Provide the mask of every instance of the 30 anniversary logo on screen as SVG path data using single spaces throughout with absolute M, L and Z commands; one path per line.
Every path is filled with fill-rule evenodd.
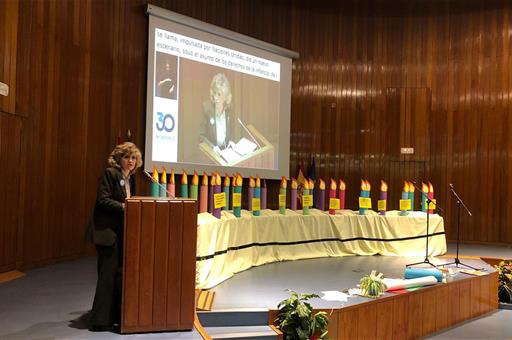
M 157 114 L 158 118 L 156 122 L 156 126 L 157 130 L 161 132 L 161 131 L 172 132 L 175 128 L 175 120 L 172 114 L 169 113 L 165 114 L 161 112 L 157 112 Z

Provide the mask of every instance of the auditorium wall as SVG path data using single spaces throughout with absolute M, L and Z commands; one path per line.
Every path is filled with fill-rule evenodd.
M 343 178 L 347 183 L 347 206 L 355 209 L 360 178 L 370 179 L 376 198 L 381 178 L 390 184 L 388 206 L 397 209 L 403 179 L 432 181 L 443 213 L 448 239 L 456 238 L 457 205 L 447 187 L 451 182 L 473 212 L 473 218 L 461 213 L 462 239 L 467 242 L 512 243 L 512 204 L 504 195 L 511 190 L 512 146 L 510 110 L 512 9 L 508 1 L 280 1 L 176 0 L 150 2 L 156 5 L 299 52 L 301 57 L 293 63 L 290 173 L 295 176 L 297 167 L 303 160 L 306 168 L 315 157 L 317 178 Z M 93 250 L 83 242 L 83 233 L 93 206 L 97 179 L 116 140 L 130 129 L 135 142 L 143 146 L 144 130 L 147 48 L 147 18 L 144 13 L 145 0 L 0 1 L 0 80 L 10 86 L 9 97 L 0 96 L 0 271 L 37 266 L 82 256 Z M 269 182 L 270 207 L 277 207 L 277 182 Z M 145 179 L 138 176 L 138 193 L 145 193 Z M 414 155 L 401 155 L 400 147 L 414 147 Z

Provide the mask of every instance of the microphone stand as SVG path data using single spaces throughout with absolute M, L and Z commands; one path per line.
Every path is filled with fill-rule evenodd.
M 143 172 L 151 181 L 153 183 L 157 184 L 158 186 L 166 191 L 170 198 L 175 199 L 176 197 L 169 192 L 165 186 L 157 182 L 147 171 L 143 171 Z
M 429 256 L 429 217 L 430 213 L 428 212 L 428 208 L 432 202 L 434 204 L 436 209 L 442 211 L 440 212 L 444 211 L 426 195 L 416 184 L 417 183 L 413 181 L 412 183 L 415 188 L 420 192 L 422 193 L 421 198 L 425 197 L 426 199 L 427 208 L 426 225 L 426 243 L 425 258 L 423 261 L 415 263 L 407 264 L 406 267 L 410 267 L 416 265 L 423 264 L 427 264 L 431 266 L 436 268 L 437 266 L 431 262 L 430 263 Z
M 472 214 L 468 208 L 454 189 L 453 184 L 450 184 L 450 189 L 453 195 L 455 196 L 457 205 L 457 233 L 456 252 L 456 256 L 453 262 L 445 263 L 439 266 L 445 266 L 453 264 L 457 267 L 460 265 L 470 268 L 474 270 L 479 270 L 482 268 L 476 268 L 466 264 L 462 263 L 459 259 L 459 254 L 460 232 L 460 216 L 461 206 L 465 209 L 469 216 L 472 216 Z

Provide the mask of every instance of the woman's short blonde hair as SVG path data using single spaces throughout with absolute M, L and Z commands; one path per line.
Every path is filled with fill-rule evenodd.
M 116 167 L 121 168 L 121 160 L 124 156 L 128 156 L 135 155 L 136 159 L 136 165 L 133 172 L 138 168 L 142 166 L 142 158 L 141 153 L 134 143 L 128 142 L 124 142 L 124 143 L 117 145 L 111 153 L 108 159 L 108 164 L 112 167 Z

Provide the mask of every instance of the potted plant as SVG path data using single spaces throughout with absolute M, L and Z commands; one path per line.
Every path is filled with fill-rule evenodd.
M 499 301 L 505 303 L 511 303 L 512 297 L 512 260 L 503 260 L 495 267 L 498 272 L 498 278 L 499 282 L 498 293 Z
M 382 280 L 383 278 L 383 273 L 376 274 L 376 271 L 371 271 L 370 275 L 366 275 L 360 279 L 360 285 L 361 295 L 372 298 L 376 298 L 383 294 L 386 289 L 386 286 Z
M 278 305 L 278 315 L 275 321 L 275 324 L 283 334 L 285 339 L 301 340 L 316 339 L 325 339 L 328 332 L 328 317 L 326 312 L 318 312 L 313 315 L 313 308 L 307 301 L 313 298 L 319 298 L 318 294 L 301 294 L 288 290 L 291 294 L 291 297 L 282 301 Z

